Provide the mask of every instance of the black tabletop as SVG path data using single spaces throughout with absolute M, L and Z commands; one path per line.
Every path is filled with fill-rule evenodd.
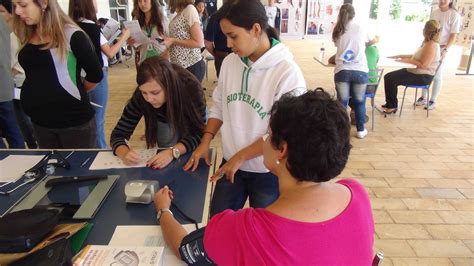
M 56 168 L 55 176 L 88 175 L 106 174 L 111 175 L 121 175 L 93 219 L 88 221 L 94 224 L 86 242 L 90 244 L 108 244 L 111 237 L 117 225 L 156 225 L 156 214 L 153 203 L 148 205 L 125 203 L 124 185 L 129 181 L 138 179 L 151 180 L 158 180 L 160 186 L 169 185 L 174 194 L 174 204 L 189 217 L 199 222 L 208 217 L 203 217 L 204 206 L 210 168 L 203 161 L 195 172 L 185 172 L 182 168 L 190 155 L 185 155 L 174 161 L 166 168 L 159 170 L 155 170 L 148 168 L 134 168 L 118 169 L 96 170 L 92 171 L 88 170 L 98 150 L 86 150 L 73 152 L 67 161 L 71 164 L 70 169 Z M 6 211 L 17 201 L 31 190 L 39 182 L 34 182 L 23 187 L 7 196 L 0 194 L 0 213 Z M 22 151 L 0 150 L 0 160 L 11 154 L 19 155 L 30 154 L 46 154 L 46 151 L 38 151 L 28 150 Z M 183 224 L 191 223 L 174 210 L 176 219 Z M 58 151 L 64 156 L 68 155 L 71 151 Z M 88 157 L 92 157 L 82 168 L 81 165 Z M 213 154 L 213 159 L 215 161 L 215 154 Z

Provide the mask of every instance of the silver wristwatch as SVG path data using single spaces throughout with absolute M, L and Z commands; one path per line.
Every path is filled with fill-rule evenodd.
M 174 159 L 178 159 L 179 158 L 181 154 L 178 148 L 174 147 L 170 147 L 170 148 L 172 151 L 172 155 Z
M 162 208 L 158 210 L 156 218 L 157 220 L 157 222 L 159 222 L 161 217 L 164 211 L 165 212 L 169 212 L 173 217 L 173 214 L 170 209 L 166 208 Z

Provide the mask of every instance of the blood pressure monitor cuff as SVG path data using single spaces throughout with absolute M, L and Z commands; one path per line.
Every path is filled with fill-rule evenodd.
M 179 250 L 182 260 L 189 265 L 216 265 L 207 255 L 204 246 L 203 241 L 204 237 L 205 227 L 199 229 L 192 232 L 183 238 Z

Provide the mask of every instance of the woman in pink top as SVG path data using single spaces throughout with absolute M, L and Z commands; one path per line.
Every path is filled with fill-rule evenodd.
M 341 173 L 347 162 L 350 149 L 350 123 L 343 106 L 320 88 L 300 96 L 284 95 L 272 108 L 268 134 L 264 136 L 263 152 L 265 166 L 278 177 L 280 196 L 275 202 L 266 208 L 249 208 L 236 211 L 228 210 L 214 216 L 205 227 L 188 234 L 174 218 L 169 208 L 172 200 L 172 193 L 167 186 L 155 194 L 155 206 L 158 212 L 158 217 L 166 242 L 174 251 L 176 255 L 189 264 L 204 263 L 214 263 L 222 265 L 371 265 L 373 256 L 374 224 L 369 198 L 364 188 L 356 180 L 344 179 L 334 182 L 328 182 Z

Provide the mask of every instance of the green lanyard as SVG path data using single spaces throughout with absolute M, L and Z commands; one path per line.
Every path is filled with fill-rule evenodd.
M 148 38 L 151 38 L 151 35 L 153 30 L 153 26 L 149 27 L 145 26 L 144 29 L 144 30 L 147 34 Z

